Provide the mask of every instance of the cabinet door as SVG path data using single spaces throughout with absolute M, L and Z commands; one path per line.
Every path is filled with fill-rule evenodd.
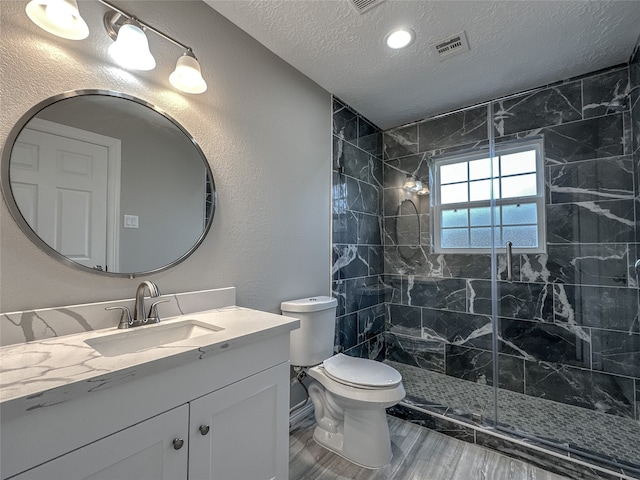
M 188 404 L 166 412 L 69 453 L 16 476 L 12 480 L 162 480 L 171 480 L 186 479 L 188 458 L 187 429 L 189 414 Z M 184 443 L 177 451 L 173 441 L 176 437 L 182 439 Z
M 191 402 L 189 468 L 189 480 L 245 480 L 288 479 L 288 424 L 289 402 L 289 364 L 284 363 L 238 382 Z

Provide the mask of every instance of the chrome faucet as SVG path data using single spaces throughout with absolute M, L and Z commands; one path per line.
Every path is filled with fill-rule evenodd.
M 137 288 L 136 292 L 135 303 L 132 321 L 133 325 L 131 326 L 138 326 L 146 323 L 151 315 L 151 311 L 155 306 L 157 311 L 157 307 L 155 303 L 147 316 L 144 303 L 145 289 L 148 289 L 150 298 L 158 297 L 161 295 L 160 291 L 156 284 L 150 281 L 143 281 Z

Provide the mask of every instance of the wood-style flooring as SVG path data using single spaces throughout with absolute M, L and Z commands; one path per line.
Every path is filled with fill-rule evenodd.
M 538 480 L 566 480 L 566 478 L 473 444 L 465 442 L 393 417 L 388 416 L 394 460 L 388 465 L 376 471 L 360 467 L 350 462 L 318 445 L 313 439 L 314 420 L 312 412 L 296 421 L 290 428 L 290 467 L 289 480 L 347 480 Z

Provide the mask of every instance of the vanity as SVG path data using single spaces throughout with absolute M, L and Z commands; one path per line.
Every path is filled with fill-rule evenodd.
M 196 292 L 211 299 L 221 293 L 223 298 L 209 301 L 215 308 L 184 313 L 151 325 L 122 330 L 112 327 L 0 347 L 1 479 L 191 479 L 288 479 L 289 351 L 289 333 L 300 325 L 296 319 L 234 306 L 218 306 L 236 295 L 234 290 Z M 168 309 L 190 303 L 176 295 L 169 297 Z

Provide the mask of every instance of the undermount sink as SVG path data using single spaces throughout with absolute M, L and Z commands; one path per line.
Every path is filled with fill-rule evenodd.
M 174 322 L 132 328 L 119 333 L 86 339 L 85 343 L 104 356 L 111 357 L 137 352 L 178 342 L 210 334 L 224 330 L 224 328 L 191 319 Z

